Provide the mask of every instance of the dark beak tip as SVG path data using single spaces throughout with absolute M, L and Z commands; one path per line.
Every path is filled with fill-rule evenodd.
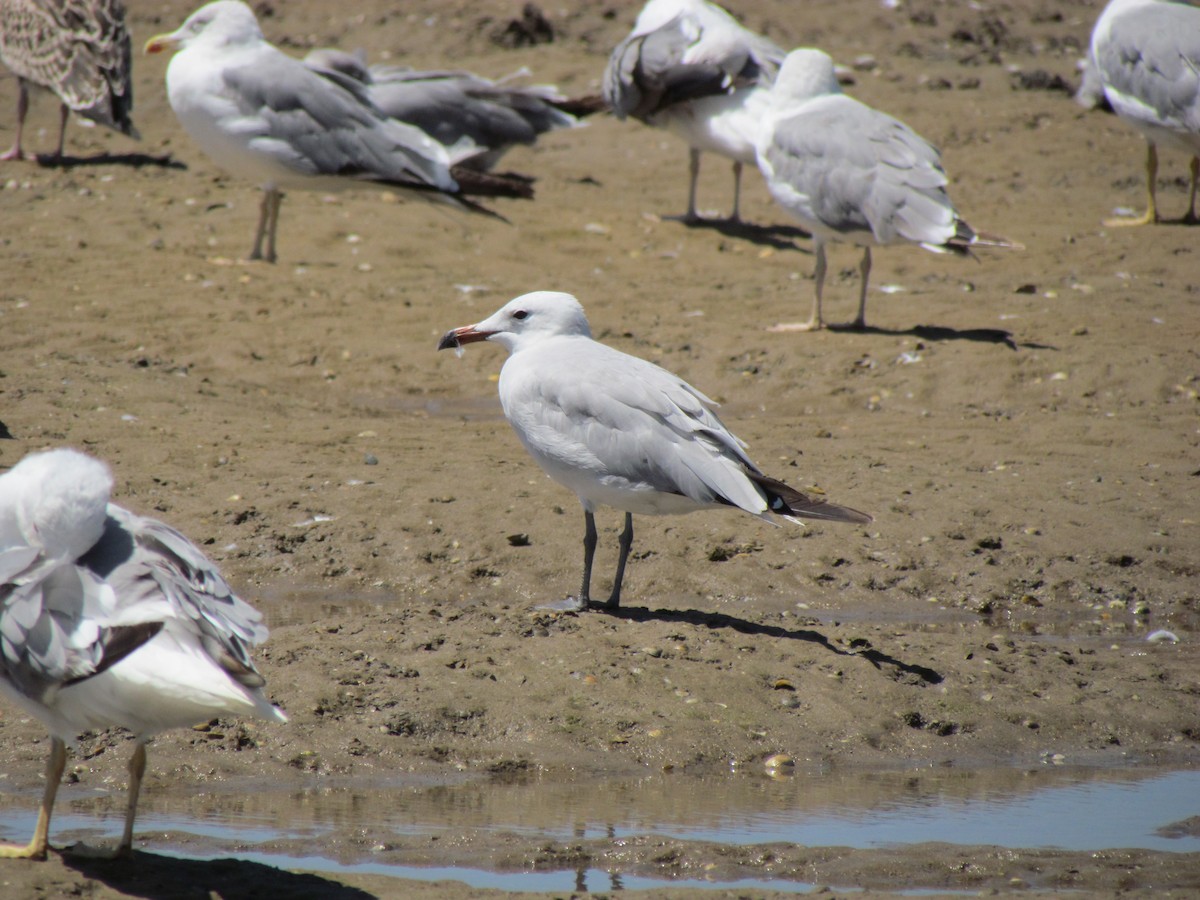
M 444 334 L 439 341 L 437 346 L 437 350 L 455 349 L 461 346 L 460 342 L 454 329 L 452 329 Z

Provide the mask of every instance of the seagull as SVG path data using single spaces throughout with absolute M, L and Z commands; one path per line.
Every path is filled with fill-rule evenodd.
M 145 46 L 147 54 L 178 48 L 165 74 L 169 102 L 192 139 L 225 171 L 256 180 L 265 191 L 250 259 L 276 260 L 275 237 L 283 189 L 334 190 L 377 186 L 501 218 L 464 197 L 465 193 L 531 197 L 528 183 L 515 184 L 498 176 L 475 176 L 460 182 L 449 170 L 453 161 L 444 147 L 416 128 L 387 118 L 367 97 L 361 84 L 347 77 L 324 77 L 270 45 L 264 38 L 252 9 L 238 0 L 219 0 L 194 11 L 177 31 L 152 37 Z
M 815 247 L 815 302 L 809 322 L 773 326 L 776 331 L 809 331 L 823 328 L 822 299 L 826 267 L 826 243 L 842 240 L 864 246 L 858 315 L 850 327 L 866 328 L 865 313 L 872 246 L 908 241 L 934 251 L 968 254 L 973 246 L 1020 247 L 1017 243 L 975 231 L 959 216 L 946 191 L 947 178 L 937 150 L 905 124 L 842 93 L 831 58 L 820 50 L 802 48 L 788 53 L 772 89 L 760 134 L 756 157 L 772 198 L 812 233 Z
M 18 78 L 17 122 L 14 146 L 0 160 L 33 159 L 22 149 L 22 133 L 29 102 L 28 89 L 30 84 L 49 89 L 59 97 L 61 105 L 59 139 L 54 159 L 62 158 L 68 111 L 137 139 L 139 134 L 132 121 L 131 45 L 122 0 L 0 0 L 0 59 Z
M 1093 76 L 1091 83 L 1086 79 L 1078 98 L 1084 106 L 1096 106 L 1100 98 L 1093 84 L 1098 79 L 1103 95 L 1118 117 L 1138 130 L 1147 141 L 1147 210 L 1144 216 L 1106 219 L 1107 226 L 1142 225 L 1160 221 L 1156 200 L 1158 145 L 1176 148 L 1191 156 L 1189 208 L 1182 221 L 1191 225 L 1198 221 L 1195 206 L 1200 165 L 1200 8 L 1167 0 L 1112 0 L 1100 15 L 1092 34 L 1088 63 Z
M 264 696 L 263 681 L 248 652 L 268 635 L 258 612 L 238 597 L 196 546 L 173 528 L 109 503 L 113 480 L 105 464 L 76 450 L 58 449 L 29 455 L 0 478 L 0 691 L 48 728 L 52 739 L 46 769 L 44 794 L 32 840 L 25 846 L 0 845 L 0 857 L 45 858 L 54 801 L 66 762 L 66 749 L 81 731 L 119 726 L 132 730 L 137 742 L 129 764 L 130 780 L 123 835 L 112 856 L 130 854 L 135 813 L 146 762 L 145 742 L 158 732 L 225 715 L 251 715 L 282 723 L 287 717 Z
M 677 376 L 653 364 L 594 341 L 583 308 L 575 297 L 565 293 L 535 292 L 515 298 L 486 320 L 446 332 L 437 349 L 457 348 L 476 341 L 492 340 L 510 351 L 499 377 L 499 394 L 504 414 L 528 452 L 550 477 L 577 494 L 583 507 L 585 521 L 583 575 L 580 595 L 554 607 L 571 611 L 589 608 L 592 563 L 597 540 L 594 512 L 601 504 L 626 512 L 616 573 L 606 608 L 618 608 L 624 571 L 633 539 L 633 514 L 675 514 L 714 508 L 736 508 L 770 522 L 777 516 L 794 522 L 806 518 L 864 524 L 873 520 L 864 513 L 807 496 L 762 473 L 744 452 L 745 445 L 715 416 L 713 401 Z
M 696 209 L 696 190 L 701 152 L 713 152 L 733 160 L 734 200 L 729 222 L 739 222 L 741 172 L 744 164 L 755 165 L 756 136 L 766 107 L 769 88 L 786 53 L 770 40 L 743 27 L 726 10 L 705 0 L 650 0 L 642 10 L 630 34 L 612 51 L 603 76 L 603 96 L 620 120 L 630 116 L 649 124 L 672 129 L 689 144 L 689 180 L 688 207 L 681 220 L 690 224 L 702 220 Z
M 303 61 L 316 71 L 334 71 L 362 82 L 371 101 L 390 118 L 415 126 L 455 153 L 464 149 L 465 153 L 459 164 L 483 171 L 492 169 L 506 152 L 516 145 L 532 145 L 544 133 L 583 126 L 582 118 L 605 107 L 601 97 L 567 98 L 550 85 L 520 86 L 509 82 L 527 72 L 521 71 L 498 82 L 466 71 L 448 70 L 421 71 L 395 66 L 368 66 L 361 51 L 353 54 L 330 47 L 312 50 Z

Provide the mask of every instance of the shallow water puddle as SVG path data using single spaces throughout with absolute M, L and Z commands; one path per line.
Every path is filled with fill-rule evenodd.
M 531 777 L 511 782 L 467 780 L 451 784 L 326 783 L 303 791 L 274 791 L 269 784 L 225 783 L 195 795 L 163 788 L 148 793 L 137 827 L 141 845 L 151 852 L 193 859 L 231 857 L 288 869 L 385 875 L 426 880 L 454 879 L 479 887 L 543 891 L 628 889 L 664 885 L 809 891 L 814 886 L 798 881 L 758 879 L 671 881 L 570 864 L 540 865 L 538 871 L 511 871 L 513 862 L 488 869 L 479 854 L 445 854 L 454 865 L 408 865 L 376 858 L 376 851 L 420 849 L 420 862 L 431 862 L 465 835 L 480 848 L 525 842 L 628 841 L 647 834 L 678 841 L 744 846 L 782 842 L 812 847 L 895 848 L 929 843 L 1088 852 L 1115 848 L 1200 853 L 1200 771 L 1047 766 L 1033 769 L 916 769 L 882 772 L 802 771 L 780 780 L 742 773 L 701 777 L 662 774 L 639 779 L 585 778 L 569 782 Z M 65 785 L 52 837 L 56 842 L 114 840 L 121 825 L 116 793 L 78 795 Z M 35 795 L 8 796 L 0 816 L 0 838 L 22 840 L 33 827 Z

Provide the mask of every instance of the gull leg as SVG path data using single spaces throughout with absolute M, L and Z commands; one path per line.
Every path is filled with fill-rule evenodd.
M 590 511 L 585 510 L 585 533 L 583 542 L 584 552 L 584 560 L 582 581 L 579 599 L 582 608 L 586 609 L 590 602 L 590 584 L 595 550 L 597 545 L 598 539 L 594 518 L 594 514 Z
M 267 253 L 265 258 L 267 262 L 275 263 L 277 259 L 276 252 L 276 237 L 279 213 L 283 197 L 282 193 L 278 190 L 274 190 L 270 221 L 268 232 L 268 238 Z
M 696 194 L 700 163 L 700 151 L 694 148 L 689 148 L 689 184 L 687 210 L 683 215 L 663 217 L 669 220 L 681 221 L 686 224 L 693 224 L 702 220 L 696 210 Z
M 743 165 L 740 161 L 734 161 L 732 168 L 734 177 L 734 191 L 732 212 L 727 221 L 736 224 L 741 222 L 740 215 L 740 198 L 741 180 Z
M 45 771 L 45 786 L 34 834 L 28 845 L 23 847 L 14 845 L 0 845 L 0 858 L 45 859 L 47 854 L 49 826 L 55 800 L 66 762 L 66 747 L 63 741 L 54 736 L 51 742 L 51 748 L 47 759 Z
M 145 744 L 139 740 L 129 762 L 130 781 L 129 783 L 126 815 L 122 838 L 115 850 L 114 856 L 121 857 L 130 855 L 132 851 L 133 830 L 139 796 L 146 766 L 146 753 Z
M 139 740 L 129 762 L 129 782 L 126 813 L 122 836 L 115 848 L 110 849 L 94 847 L 81 843 L 72 846 L 69 851 L 72 855 L 90 858 L 111 859 L 125 858 L 131 855 L 134 823 L 139 796 L 146 766 L 146 751 L 144 743 Z
M 619 543 L 619 557 L 612 591 L 605 607 L 609 609 L 616 609 L 619 605 L 621 588 L 627 561 L 633 541 L 633 522 L 631 513 L 625 512 L 625 526 L 620 536 Z
M 827 268 L 827 264 L 824 241 L 814 237 L 814 243 L 816 258 L 814 270 L 814 305 L 809 321 L 801 323 L 782 323 L 769 327 L 768 332 L 804 332 L 824 329 L 822 310 L 823 287 Z
M 860 301 L 858 314 L 851 327 L 856 330 L 862 330 L 866 328 L 865 315 L 869 277 L 872 265 L 872 258 L 870 246 L 864 247 L 864 253 L 860 265 L 861 280 L 860 293 Z
M 282 198 L 281 192 L 274 188 L 267 188 L 264 192 L 260 207 L 260 216 L 257 228 L 253 247 L 249 256 L 249 260 L 263 260 L 274 263 L 276 259 L 275 248 L 275 235 L 279 208 Z M 264 235 L 267 239 L 267 253 L 263 254 L 262 250 Z
M 23 79 L 18 79 L 17 120 L 14 145 L 0 157 L 0 161 L 15 161 L 32 159 L 33 157 L 25 153 L 22 148 L 22 138 L 24 122 L 27 114 L 29 103 L 27 86 Z
M 1105 220 L 1104 224 L 1109 227 L 1128 226 L 1137 226 L 1155 223 L 1159 221 L 1156 203 L 1156 183 L 1158 164 L 1157 151 L 1155 143 L 1148 142 L 1148 147 L 1146 164 L 1147 184 L 1147 212 L 1140 217 L 1126 218 L 1112 218 Z
M 1200 175 L 1200 156 L 1193 156 L 1190 165 L 1191 180 L 1188 211 L 1182 221 L 1186 224 L 1195 224 L 1199 221 L 1195 212 L 1195 203 L 1197 192 L 1197 182 Z
M 60 126 L 57 149 L 53 160 L 61 160 L 64 154 L 65 136 L 65 132 L 69 115 L 69 108 L 65 103 L 60 105 Z

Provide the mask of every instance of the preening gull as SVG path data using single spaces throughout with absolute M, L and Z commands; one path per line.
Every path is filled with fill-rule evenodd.
M 1137 129 L 1147 140 L 1147 211 L 1141 217 L 1107 219 L 1106 225 L 1140 225 L 1160 221 L 1156 201 L 1157 145 L 1179 149 L 1189 155 L 1191 180 L 1188 211 L 1182 220 L 1189 224 L 1197 222 L 1195 204 L 1200 166 L 1200 8 L 1168 0 L 1111 0 L 1093 29 L 1088 64 L 1094 80 L 1085 82 L 1078 97 L 1084 105 L 1093 106 L 1099 101 L 1093 82 L 1098 79 L 1105 99 L 1120 118 Z
M 418 128 L 455 153 L 460 147 L 464 152 L 459 164 L 486 171 L 494 167 L 508 150 L 517 145 L 532 145 L 543 133 L 582 126 L 581 118 L 606 107 L 601 97 L 567 98 L 551 85 L 525 85 L 513 83 L 524 72 L 496 81 L 466 71 L 448 70 L 422 71 L 396 66 L 368 65 L 361 51 L 354 54 L 328 47 L 311 51 L 303 61 L 313 69 L 339 72 L 362 82 L 371 101 L 388 116 Z
M 528 184 L 474 173 L 460 180 L 449 171 L 453 161 L 445 148 L 418 129 L 385 117 L 370 101 L 360 83 L 349 77 L 319 74 L 273 47 L 264 38 L 251 8 L 237 0 L 220 0 L 197 9 L 175 32 L 154 37 L 145 45 L 148 54 L 178 47 L 166 74 L 168 100 L 188 134 L 223 170 L 255 180 L 265 190 L 251 258 L 273 261 L 279 208 L 283 189 L 332 190 L 377 186 L 479 212 L 488 212 L 463 195 L 531 196 Z
M 77 451 L 62 449 L 29 455 L 0 478 L 0 691 L 49 728 L 52 739 L 46 770 L 44 794 L 33 837 L 27 846 L 0 846 L 0 857 L 45 858 L 53 804 L 66 762 L 66 748 L 84 730 L 121 726 L 135 733 L 136 745 L 129 764 L 130 780 L 124 831 L 113 855 L 129 854 L 138 797 L 146 761 L 145 742 L 156 733 L 224 715 L 252 715 L 283 723 L 287 717 L 269 702 L 248 650 L 268 636 L 259 613 L 237 596 L 198 548 L 173 528 L 109 503 L 113 479 L 104 464 Z
M 122 0 L 0 0 L 0 59 L 18 78 L 17 122 L 14 145 L 0 160 L 31 159 L 22 148 L 22 134 L 29 101 L 28 86 L 32 84 L 53 91 L 61 101 L 59 138 L 55 158 L 62 158 L 68 111 L 134 138 L 140 137 L 132 121 L 131 45 Z
M 622 580 L 633 537 L 632 514 L 674 514 L 714 508 L 737 508 L 770 522 L 776 516 L 793 521 L 808 518 L 864 524 L 872 520 L 867 514 L 806 496 L 761 472 L 744 452 L 745 444 L 726 429 L 713 411 L 713 401 L 675 375 L 651 363 L 593 341 L 585 313 L 576 298 L 565 293 L 537 292 L 514 298 L 492 316 L 476 324 L 452 329 L 442 338 L 438 349 L 456 348 L 467 343 L 490 339 L 510 351 L 499 376 L 499 395 L 505 415 L 528 452 L 552 479 L 575 492 L 583 505 L 585 521 L 583 576 L 580 595 L 560 608 L 585 609 L 589 606 L 592 562 L 597 541 L 594 512 L 601 504 L 626 512 L 618 562 L 608 608 L 619 606 Z
M 652 125 L 668 127 L 689 143 L 689 186 L 687 211 L 681 218 L 687 222 L 697 222 L 696 189 L 701 152 L 713 152 L 733 160 L 734 196 L 730 221 L 738 221 L 742 164 L 754 165 L 758 127 L 766 107 L 766 93 L 786 53 L 770 40 L 743 27 L 724 9 L 705 0 L 650 0 L 642 10 L 630 34 L 612 51 L 603 76 L 603 95 L 618 118 L 632 117 Z
M 871 246 L 911 241 L 933 251 L 967 254 L 973 246 L 1019 247 L 1014 242 L 977 232 L 959 217 L 946 191 L 947 179 L 937 150 L 905 124 L 842 93 L 830 57 L 817 49 L 798 49 L 788 55 L 773 86 L 758 145 L 758 164 L 773 198 L 812 233 L 815 249 L 815 302 L 809 322 L 775 326 L 775 330 L 813 330 L 823 328 L 822 303 L 828 241 L 845 241 L 863 246 L 859 310 L 852 327 L 863 329 L 871 259 Z

